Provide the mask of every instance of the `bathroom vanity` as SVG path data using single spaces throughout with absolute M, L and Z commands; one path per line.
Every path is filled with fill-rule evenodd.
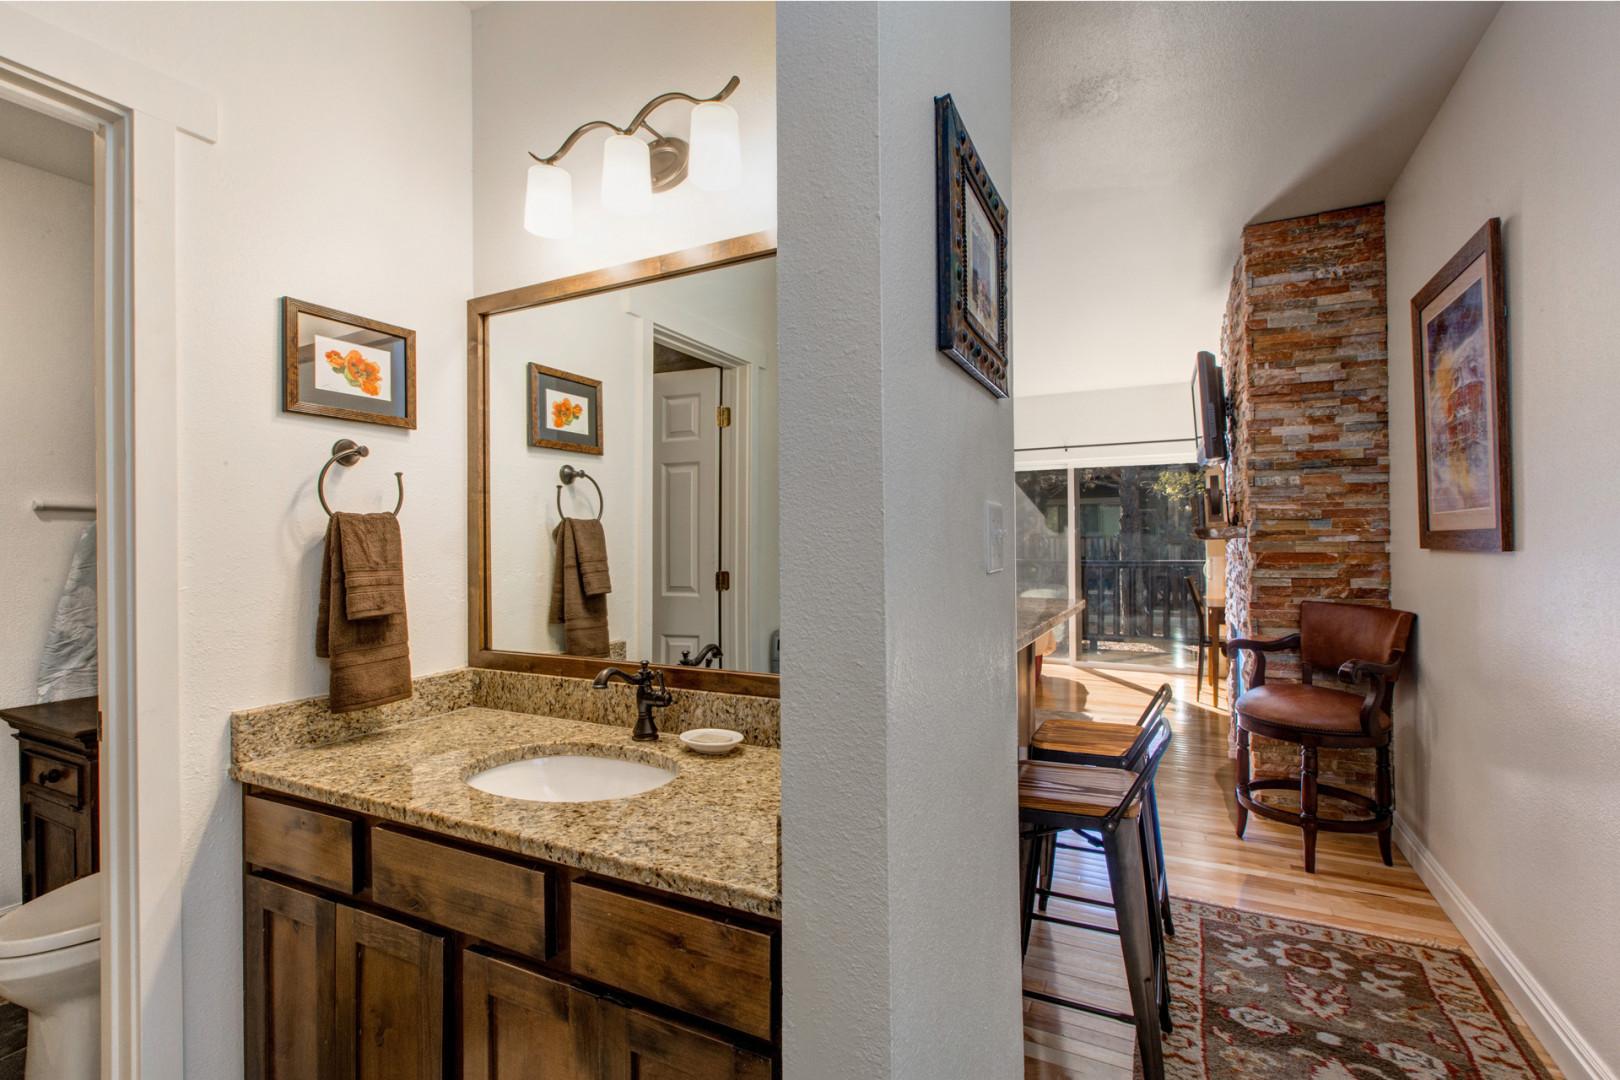
M 426 717 L 352 738 L 238 762 L 234 772 L 243 783 L 246 1076 L 253 1080 L 557 1077 L 611 1079 L 766 1080 L 777 1072 L 779 1029 L 778 751 L 751 745 L 714 759 L 682 751 L 673 735 L 634 743 L 627 728 L 475 706 Z M 466 781 L 498 765 L 549 755 L 631 762 L 668 771 L 668 782 L 628 798 L 563 803 L 511 798 L 478 790 Z

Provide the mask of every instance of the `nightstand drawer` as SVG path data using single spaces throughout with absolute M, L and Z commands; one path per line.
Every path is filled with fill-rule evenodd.
M 61 760 L 23 750 L 23 772 L 26 782 L 61 794 L 72 800 L 76 806 L 81 803 L 83 788 L 83 770 L 80 764 Z

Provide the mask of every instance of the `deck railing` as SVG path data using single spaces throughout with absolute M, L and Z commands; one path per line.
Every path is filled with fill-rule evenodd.
M 1200 560 L 1144 560 L 1132 561 L 1087 559 L 1081 565 L 1081 592 L 1086 601 L 1081 624 L 1081 637 L 1088 641 L 1113 641 L 1154 638 L 1196 641 L 1198 613 L 1183 581 L 1190 574 L 1198 583 L 1201 596 L 1204 592 L 1204 563 Z

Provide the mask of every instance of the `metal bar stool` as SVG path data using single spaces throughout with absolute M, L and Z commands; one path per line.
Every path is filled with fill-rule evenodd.
M 1125 769 L 1134 772 L 1140 771 L 1154 729 L 1173 697 L 1172 687 L 1166 682 L 1156 691 L 1134 726 L 1055 716 L 1045 720 L 1032 736 L 1029 759 Z M 1157 887 L 1159 911 L 1165 935 L 1174 935 L 1158 805 L 1154 785 L 1148 785 L 1144 806 L 1149 834 L 1148 856 Z M 1042 875 L 1038 891 L 1040 911 L 1044 912 L 1050 896 L 1075 900 L 1052 891 L 1057 849 L 1083 850 L 1074 846 L 1060 843 L 1055 835 L 1046 839 L 1042 853 Z M 1101 847 L 1099 840 L 1080 834 L 1094 850 Z M 1099 906 L 1109 905 L 1094 901 L 1077 901 Z
M 1142 812 L 1146 796 L 1171 735 L 1162 716 L 1149 727 L 1148 748 L 1139 771 L 1036 761 L 1021 763 L 1019 773 L 1020 823 L 1027 828 L 1021 891 L 1022 947 L 1026 951 L 1033 922 L 1038 920 L 1114 934 L 1120 937 L 1132 1009 L 1129 1014 L 1025 988 L 1025 997 L 1134 1025 L 1146 1080 L 1163 1080 L 1162 1036 L 1170 1028 L 1168 980 L 1161 927 L 1156 909 L 1157 886 L 1146 850 L 1148 833 Z M 1101 837 L 1118 929 L 1037 913 L 1037 884 L 1045 838 L 1065 830 L 1096 832 Z

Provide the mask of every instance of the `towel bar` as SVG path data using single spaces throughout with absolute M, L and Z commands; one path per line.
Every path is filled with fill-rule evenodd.
M 354 465 L 361 459 L 369 455 L 369 448 L 348 439 L 341 439 L 333 444 L 332 453 L 320 471 L 317 482 L 317 492 L 319 503 L 330 518 L 333 513 L 324 495 L 324 481 L 328 472 L 334 463 L 348 467 Z M 395 471 L 398 494 L 396 506 L 392 512 L 396 517 L 403 505 L 403 484 L 402 473 Z
M 582 469 L 578 469 L 571 465 L 565 464 L 559 469 L 559 477 L 561 482 L 556 489 L 556 501 L 559 518 L 564 517 L 561 500 L 563 485 L 571 485 L 576 478 L 584 478 L 590 481 L 595 489 L 598 497 L 598 511 L 595 520 L 600 520 L 605 509 L 605 501 L 600 486 L 592 476 Z

